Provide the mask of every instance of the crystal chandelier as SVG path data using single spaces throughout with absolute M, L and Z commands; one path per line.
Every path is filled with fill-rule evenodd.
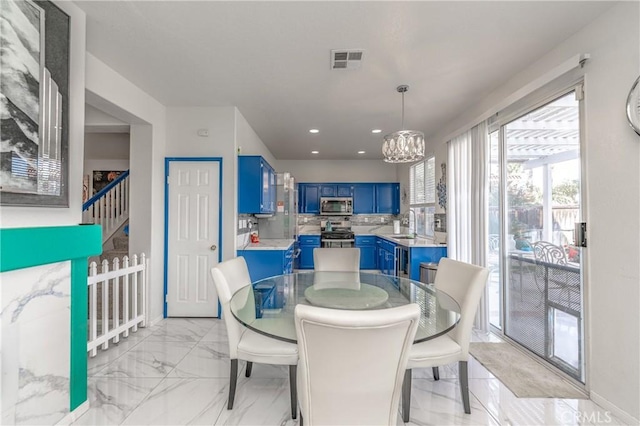
M 399 85 L 396 90 L 402 94 L 402 130 L 384 136 L 384 141 L 382 147 L 382 152 L 384 156 L 384 161 L 391 163 L 402 163 L 419 161 L 423 159 L 425 155 L 425 148 L 424 135 L 422 132 L 410 130 L 404 130 L 404 94 L 410 88 L 406 85 Z

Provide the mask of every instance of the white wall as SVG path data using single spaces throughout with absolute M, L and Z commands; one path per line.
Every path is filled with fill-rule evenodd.
M 104 170 L 124 171 L 129 169 L 130 145 L 130 137 L 129 133 L 85 133 L 85 143 L 83 176 L 89 176 L 89 194 L 93 194 L 93 171 Z
M 278 172 L 290 172 L 295 178 L 297 182 L 394 182 L 398 181 L 397 168 L 394 164 L 385 163 L 380 160 L 278 160 L 274 166 Z
M 93 160 L 104 159 L 121 159 L 128 160 L 130 156 L 130 135 L 127 133 L 85 133 L 85 145 L 84 158 Z
M 239 155 L 259 155 L 265 158 L 272 167 L 276 168 L 276 159 L 258 136 L 241 113 L 236 109 L 235 117 L 236 139 L 236 147 Z
M 166 129 L 165 130 L 166 111 L 164 106 L 134 85 L 93 55 L 86 53 L 86 91 L 87 103 L 126 123 L 131 124 L 130 137 L 130 186 L 130 253 L 146 253 L 151 261 L 149 279 L 150 287 L 149 291 L 150 311 L 149 316 L 152 323 L 162 317 L 164 292 L 163 282 L 164 212 L 164 164 Z
M 436 165 L 446 160 L 446 141 L 458 131 L 463 131 L 477 124 L 474 120 L 526 85 L 534 81 L 576 54 L 587 53 L 592 55 L 584 68 L 586 133 L 585 148 L 587 197 L 584 201 L 588 223 L 588 238 L 586 279 L 587 377 L 592 399 L 630 422 L 640 417 L 640 257 L 640 137 L 633 132 L 627 123 L 624 106 L 628 92 L 640 69 L 640 3 L 625 2 L 612 8 L 592 23 L 545 55 L 478 104 L 438 130 L 430 147 L 436 152 Z
M 237 111 L 235 107 L 169 107 L 168 112 L 166 157 L 222 157 L 223 192 L 221 196 L 223 205 L 222 220 L 223 224 L 222 235 L 222 253 L 223 259 L 229 259 L 235 256 L 235 230 L 236 200 L 236 169 L 237 165 L 235 139 L 235 116 Z M 197 129 L 209 129 L 209 137 L 197 136 Z

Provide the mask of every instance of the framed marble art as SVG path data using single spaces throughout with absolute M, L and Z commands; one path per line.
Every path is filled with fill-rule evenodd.
M 4 18 L 0 33 L 1 50 L 0 89 L 0 205 L 57 207 L 68 207 L 68 169 L 69 55 L 70 17 L 49 1 L 15 0 L 1 0 L 0 13 Z

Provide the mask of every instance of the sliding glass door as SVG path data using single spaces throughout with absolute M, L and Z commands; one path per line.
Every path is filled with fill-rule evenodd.
M 580 381 L 584 382 L 583 338 L 584 334 L 582 272 L 584 265 L 581 247 L 576 242 L 575 225 L 582 220 L 581 201 L 580 103 L 576 98 L 576 92 L 572 90 L 499 126 L 490 136 L 491 157 L 489 245 L 488 258 L 492 273 L 489 284 L 490 293 L 491 323 L 502 330 L 504 334 Z

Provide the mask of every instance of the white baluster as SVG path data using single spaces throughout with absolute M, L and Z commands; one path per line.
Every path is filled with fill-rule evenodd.
M 128 323 L 131 317 L 130 315 L 129 292 L 129 279 L 130 273 L 128 273 L 123 276 L 123 323 Z M 128 256 L 123 256 L 123 269 L 128 269 L 130 265 Z M 124 331 L 123 336 L 128 338 L 129 334 L 129 328 L 127 327 Z
M 143 252 L 141 255 L 141 264 L 144 265 L 144 269 L 142 271 L 142 299 L 141 308 L 142 312 L 143 320 L 141 324 L 142 327 L 146 327 L 147 311 L 147 300 L 148 274 L 149 262 L 146 258 L 146 256 Z
M 137 318 L 138 314 L 138 274 L 137 272 L 132 275 L 132 299 L 133 297 L 132 306 L 133 312 L 132 314 L 133 318 Z M 134 253 L 132 261 L 133 265 L 138 265 L 138 257 Z M 133 327 L 133 331 L 136 332 L 137 330 L 137 323 Z
M 121 187 L 121 182 L 116 185 L 115 190 L 115 208 L 114 206 L 115 214 L 115 223 L 120 224 L 121 208 L 121 193 L 120 195 Z
M 105 279 L 102 283 L 102 328 L 101 326 L 102 335 L 105 336 L 108 332 L 108 326 L 109 320 L 108 316 L 109 294 L 108 290 L 110 279 Z M 109 271 L 109 265 L 106 259 L 102 263 L 102 273 L 105 274 Z M 108 339 L 102 344 L 102 349 L 104 350 L 108 349 Z
M 112 325 L 111 329 L 115 330 L 119 327 L 120 323 L 119 318 L 119 304 L 120 282 L 120 277 L 115 277 L 113 280 L 113 293 Z M 120 269 L 119 264 L 119 259 L 115 258 L 113 261 L 113 271 L 117 271 Z M 116 334 L 113 339 L 113 343 L 119 343 L 119 334 Z
M 89 325 L 90 339 L 92 342 L 96 340 L 97 336 L 97 283 L 92 283 L 89 287 L 89 298 L 90 302 L 89 309 Z M 97 275 L 97 266 L 96 262 L 91 262 L 90 267 L 90 277 L 93 277 Z M 90 352 L 90 357 L 95 357 L 97 354 L 97 347 L 93 347 Z

